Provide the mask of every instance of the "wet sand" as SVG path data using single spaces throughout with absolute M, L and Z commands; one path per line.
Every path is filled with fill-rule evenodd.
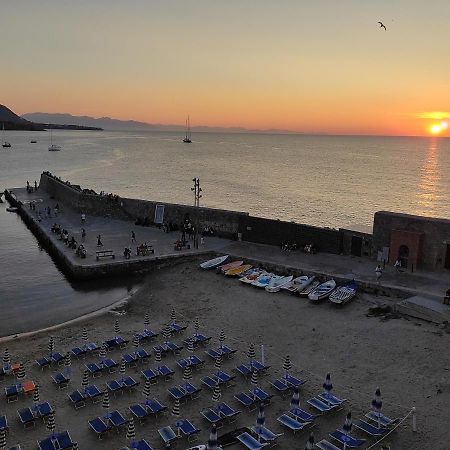
M 33 363 L 35 358 L 46 354 L 50 334 L 54 337 L 57 350 L 63 353 L 81 342 L 82 327 L 87 326 L 90 340 L 100 342 L 114 335 L 114 320 L 119 317 L 121 335 L 131 340 L 134 333 L 142 330 L 145 312 L 150 314 L 150 329 L 159 330 L 168 319 L 173 306 L 180 321 L 189 324 L 187 332 L 172 339 L 178 343 L 194 332 L 193 321 L 199 316 L 201 333 L 212 336 L 211 347 L 217 347 L 220 330 L 225 329 L 228 344 L 239 350 L 233 359 L 225 361 L 222 368 L 231 374 L 235 366 L 247 360 L 246 353 L 249 343 L 264 344 L 266 361 L 271 367 L 268 375 L 261 379 L 261 387 L 273 394 L 269 381 L 281 375 L 284 356 L 288 353 L 294 366 L 292 372 L 309 380 L 301 390 L 301 405 L 307 409 L 306 400 L 321 392 L 325 374 L 330 371 L 336 395 L 348 398 L 344 410 L 317 418 L 314 433 L 317 441 L 327 437 L 328 433 L 343 425 L 347 411 L 351 410 L 355 420 L 369 410 L 374 391 L 379 385 L 383 398 L 383 411 L 390 416 L 405 416 L 414 404 L 418 413 L 418 432 L 411 432 L 411 416 L 387 439 L 395 449 L 447 449 L 450 434 L 447 430 L 450 387 L 448 380 L 448 335 L 445 329 L 423 322 L 403 319 L 387 320 L 366 316 L 367 308 L 379 299 L 363 294 L 345 308 L 337 309 L 328 304 L 314 305 L 285 293 L 271 294 L 213 273 L 200 271 L 194 263 L 190 262 L 157 271 L 148 275 L 141 290 L 132 297 L 123 315 L 109 314 L 53 331 L 0 344 L 0 352 L 7 345 L 14 359 L 25 362 L 27 379 L 32 379 L 40 385 L 41 401 L 50 401 L 56 410 L 57 431 L 68 430 L 81 449 L 118 449 L 126 445 L 125 430 L 118 434 L 114 432 L 99 441 L 87 424 L 88 420 L 106 413 L 100 404 L 87 406 L 75 411 L 67 399 L 67 393 L 80 387 L 84 362 L 100 360 L 94 354 L 84 360 L 72 360 L 72 379 L 67 389 L 58 390 L 51 380 L 51 374 L 59 370 L 55 367 L 42 371 Z M 16 410 L 32 404 L 31 397 L 7 404 L 3 397 L 1 412 L 7 414 L 10 426 L 8 445 L 21 444 L 24 449 L 36 448 L 36 442 L 49 434 L 41 421 L 32 429 L 24 430 L 17 418 Z M 272 431 L 285 433 L 277 440 L 281 449 L 305 448 L 308 432 L 293 435 L 278 424 L 275 418 L 288 409 L 289 400 L 275 395 L 266 411 L 266 424 Z M 198 412 L 212 403 L 212 392 L 203 387 L 200 397 L 181 405 L 181 417 L 189 418 L 201 431 L 199 442 L 206 443 L 210 427 Z M 249 382 L 238 376 L 235 385 L 223 391 L 222 400 L 243 411 L 235 425 L 227 425 L 219 430 L 219 435 L 238 426 L 252 426 L 255 422 L 257 412 L 247 413 L 232 396 L 251 387 Z M 139 371 L 144 368 L 157 366 L 152 357 L 148 363 L 126 371 L 142 384 L 134 392 L 111 397 L 111 409 L 117 409 L 129 418 L 128 406 L 143 401 L 142 391 L 144 383 Z M 170 413 L 166 416 L 149 420 L 143 425 L 136 423 L 136 438 L 146 438 L 155 450 L 164 448 L 156 430 L 177 421 Z M 151 394 L 171 409 L 173 404 L 166 389 L 181 382 L 182 374 L 175 361 L 189 354 L 184 349 L 180 356 L 168 356 L 162 360 L 176 371 L 174 379 L 152 387 Z M 193 383 L 201 387 L 200 378 L 214 372 L 213 362 L 200 349 L 195 353 L 206 360 L 204 368 L 194 372 Z M 105 382 L 120 377 L 119 373 L 105 375 L 92 380 L 100 389 L 105 388 Z M 126 350 L 115 350 L 108 355 L 119 361 L 121 354 L 135 350 L 129 343 Z M 190 448 L 185 439 L 181 439 L 174 447 L 181 449 Z M 1 382 L 3 387 L 13 383 L 15 378 L 10 377 Z M 143 346 L 150 351 L 153 343 Z M 230 450 L 244 447 L 233 445 Z

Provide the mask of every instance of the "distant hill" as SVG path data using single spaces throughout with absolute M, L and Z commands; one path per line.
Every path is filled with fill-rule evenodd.
M 51 113 L 36 112 L 24 114 L 22 117 L 35 122 L 59 124 L 71 123 L 84 126 L 99 127 L 106 130 L 137 131 L 153 130 L 158 131 L 175 131 L 184 132 L 184 125 L 170 124 L 172 125 L 146 123 L 132 120 L 120 120 L 107 117 L 96 118 L 88 116 L 76 116 L 66 113 L 51 114 Z M 199 132 L 234 132 L 238 133 L 253 132 L 280 133 L 293 133 L 292 131 L 286 130 L 252 130 L 239 127 L 221 127 L 193 126 L 191 130 Z
M 103 129 L 98 127 L 87 127 L 74 124 L 70 124 L 70 121 L 62 124 L 60 123 L 52 123 L 52 121 L 42 121 L 28 120 L 15 114 L 14 112 L 5 106 L 0 104 L 0 122 L 6 130 L 20 130 L 43 131 L 50 128 L 57 129 L 84 130 L 93 130 L 97 131 Z

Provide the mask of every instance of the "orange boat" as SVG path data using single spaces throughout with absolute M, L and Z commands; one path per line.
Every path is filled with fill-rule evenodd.
M 248 270 L 252 268 L 252 266 L 248 264 L 246 264 L 238 267 L 227 270 L 225 273 L 226 276 L 238 276 L 242 274 Z

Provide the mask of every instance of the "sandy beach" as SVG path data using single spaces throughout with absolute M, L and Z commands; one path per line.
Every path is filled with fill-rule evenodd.
M 223 369 L 232 374 L 234 367 L 247 360 L 246 352 L 250 343 L 264 344 L 266 363 L 272 367 L 259 384 L 267 391 L 274 394 L 269 381 L 282 374 L 283 358 L 289 353 L 294 366 L 291 372 L 309 380 L 301 390 L 300 404 L 307 410 L 306 400 L 321 392 L 326 373 L 330 371 L 336 395 L 348 399 L 344 410 L 317 418 L 313 431 L 317 441 L 327 437 L 328 433 L 343 425 L 346 412 L 350 410 L 356 420 L 368 411 L 376 387 L 381 387 L 384 413 L 393 417 L 406 416 L 413 405 L 417 407 L 418 432 L 412 432 L 410 416 L 387 440 L 394 449 L 449 449 L 446 412 L 449 398 L 447 345 L 448 337 L 446 330 L 431 324 L 414 320 L 367 317 L 367 311 L 379 298 L 362 294 L 344 309 L 337 309 L 328 304 L 312 305 L 304 300 L 284 293 L 270 294 L 211 272 L 201 271 L 195 263 L 187 262 L 148 274 L 143 286 L 124 309 L 53 331 L 1 344 L 1 352 L 7 346 L 14 360 L 25 362 L 26 376 L 40 385 L 41 401 L 49 400 L 56 411 L 56 426 L 59 431 L 68 430 L 81 449 L 118 449 L 126 445 L 125 430 L 118 434 L 113 432 L 100 441 L 89 428 L 87 421 L 106 413 L 100 404 L 92 404 L 75 411 L 66 395 L 80 387 L 84 363 L 99 360 L 98 355 L 90 355 L 84 360 L 72 360 L 72 378 L 68 388 L 59 390 L 52 382 L 51 374 L 63 368 L 52 367 L 41 371 L 34 362 L 35 358 L 46 355 L 49 336 L 54 336 L 56 350 L 64 353 L 81 342 L 81 333 L 84 326 L 88 329 L 89 339 L 98 343 L 114 335 L 114 322 L 118 317 L 122 336 L 131 340 L 135 332 L 142 331 L 145 312 L 150 315 L 150 328 L 157 332 L 168 321 L 172 308 L 176 310 L 179 321 L 189 325 L 183 335 L 175 335 L 173 340 L 178 343 L 194 333 L 193 322 L 198 316 L 202 333 L 212 337 L 210 347 L 217 347 L 220 330 L 225 329 L 228 344 L 238 350 L 234 358 L 224 361 Z M 175 361 L 189 354 L 184 349 L 179 356 L 168 356 L 162 361 L 176 371 L 174 380 L 159 383 L 152 387 L 151 395 L 169 407 L 169 414 L 155 419 L 151 418 L 143 425 L 136 424 L 136 438 L 146 439 L 155 449 L 164 448 L 156 430 L 177 421 L 170 413 L 173 404 L 166 389 L 182 382 L 182 372 Z M 201 430 L 199 442 L 206 443 L 210 427 L 199 413 L 202 409 L 213 404 L 211 391 L 201 385 L 200 378 L 215 372 L 213 363 L 201 348 L 194 353 L 206 360 L 203 368 L 194 372 L 193 383 L 203 389 L 199 398 L 181 405 L 181 418 L 188 418 Z M 36 448 L 36 441 L 45 438 L 49 433 L 41 421 L 34 428 L 24 430 L 17 417 L 17 410 L 32 404 L 32 398 L 19 397 L 19 402 L 9 403 L 2 399 L 2 413 L 7 415 L 10 428 L 8 445 L 20 443 L 23 449 Z M 291 434 L 277 423 L 276 418 L 288 408 L 289 400 L 275 395 L 266 410 L 266 424 L 272 431 L 285 433 L 278 440 L 279 448 L 304 448 L 308 433 Z M 130 417 L 128 406 L 144 401 L 142 393 L 144 381 L 139 372 L 144 368 L 157 366 L 152 357 L 145 365 L 127 369 L 127 373 L 141 383 L 134 392 L 111 397 L 111 410 L 119 409 L 126 418 Z M 235 385 L 223 391 L 221 400 L 242 411 L 236 423 L 222 428 L 219 435 L 236 427 L 254 425 L 257 412 L 246 412 L 233 397 L 236 393 L 248 390 L 251 383 L 238 375 Z M 101 389 L 105 389 L 105 382 L 120 377 L 118 372 L 90 380 Z M 107 355 L 118 361 L 123 353 L 134 351 L 130 342 L 125 350 L 115 350 Z M 180 439 L 173 447 L 182 449 L 191 447 L 184 439 Z M 1 381 L 3 387 L 14 383 L 14 378 L 10 376 Z M 144 346 L 149 352 L 154 342 Z M 241 448 L 237 445 L 228 448 Z

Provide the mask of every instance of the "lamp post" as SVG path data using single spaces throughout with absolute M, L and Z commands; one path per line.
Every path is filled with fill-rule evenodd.
M 198 177 L 192 179 L 194 185 L 191 189 L 192 192 L 194 192 L 194 205 L 196 208 L 196 221 L 195 225 L 194 242 L 194 246 L 197 250 L 198 248 L 198 239 L 199 217 L 199 205 L 200 199 L 202 196 L 201 194 L 202 190 L 200 186 L 200 181 Z

